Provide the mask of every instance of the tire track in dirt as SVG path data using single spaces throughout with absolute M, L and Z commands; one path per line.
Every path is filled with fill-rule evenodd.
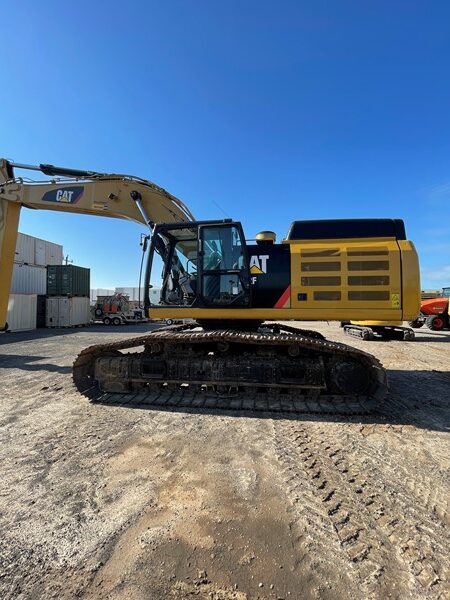
M 391 391 L 388 402 L 384 404 L 384 413 L 387 418 L 396 420 L 402 423 L 409 423 L 423 428 L 425 426 L 433 430 L 450 432 L 450 408 L 448 400 L 448 392 L 450 377 L 448 373 L 434 370 L 429 372 L 423 371 L 415 372 L 393 372 L 390 376 L 390 385 Z
M 377 521 L 377 526 L 387 534 L 390 540 L 395 546 L 396 551 L 404 560 L 410 573 L 410 588 L 422 596 L 428 591 L 434 596 L 441 588 L 446 589 L 450 573 L 448 555 L 450 544 L 450 530 L 434 513 L 427 499 L 434 494 L 425 494 L 421 498 L 422 485 L 416 482 L 413 497 L 405 483 L 406 473 L 399 462 L 390 461 L 386 456 L 373 456 L 369 447 L 364 448 L 363 440 L 355 434 L 349 433 L 346 440 L 343 435 L 340 441 L 342 462 L 351 477 L 346 480 L 356 485 L 358 478 L 364 482 L 364 488 L 373 500 L 370 505 L 371 511 L 375 507 L 384 514 Z M 316 439 L 320 447 L 337 447 L 336 438 L 325 431 L 319 431 L 320 440 Z M 411 465 L 407 472 L 415 472 Z M 436 487 L 436 495 L 441 495 Z M 428 483 L 432 486 L 431 478 Z M 355 483 L 350 481 L 355 478 Z
M 334 536 L 353 567 L 353 571 L 366 597 L 390 593 L 397 598 L 407 593 L 422 597 L 446 597 L 450 590 L 449 584 L 448 551 L 450 544 L 448 532 L 430 511 L 427 504 L 421 506 L 402 489 L 402 479 L 397 469 L 386 476 L 360 448 L 342 439 L 340 430 L 313 423 L 291 424 L 275 422 L 276 453 L 290 478 L 290 497 L 307 485 L 314 499 L 315 527 L 327 532 L 331 523 Z M 301 504 L 300 511 L 304 513 L 306 506 Z
M 370 513 L 360 498 L 360 485 L 356 486 L 356 491 L 348 487 L 343 480 L 345 474 L 336 469 L 333 462 L 340 460 L 340 451 L 329 447 L 317 448 L 308 432 L 308 427 L 296 425 L 286 426 L 275 422 L 276 453 L 284 467 L 289 489 L 289 496 L 295 505 L 300 521 L 307 519 L 311 535 L 328 551 L 333 547 L 336 560 L 342 564 L 344 569 L 350 572 L 361 593 L 361 598 L 373 597 L 379 588 L 385 588 L 384 584 L 386 565 L 392 566 L 388 559 L 390 542 L 384 535 L 380 535 L 373 523 Z
M 427 475 L 424 469 L 419 470 L 415 468 L 417 464 L 417 453 L 407 456 L 403 453 L 400 457 L 392 458 L 398 449 L 392 439 L 381 450 L 376 443 L 372 443 L 369 435 L 365 435 L 365 426 L 363 425 L 356 431 L 347 431 L 343 438 L 346 446 L 351 446 L 353 450 L 361 459 L 374 465 L 382 465 L 383 478 L 388 478 L 391 486 L 395 482 L 396 493 L 401 495 L 407 503 L 416 509 L 418 505 L 424 515 L 441 521 L 444 529 L 443 536 L 447 535 L 450 528 L 450 473 L 441 469 L 432 461 L 425 465 Z M 420 447 L 423 436 L 419 434 L 415 443 Z M 390 437 L 401 439 L 401 433 L 396 435 L 389 431 Z M 442 447 L 443 452 L 449 451 Z M 434 526 L 439 527 L 438 522 Z M 413 500 L 410 495 L 414 496 Z

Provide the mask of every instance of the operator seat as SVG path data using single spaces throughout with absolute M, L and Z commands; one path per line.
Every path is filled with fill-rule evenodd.
M 216 274 L 204 275 L 203 292 L 204 299 L 209 303 L 214 303 L 214 301 L 219 299 L 220 295 L 220 281 L 221 277 L 219 273 Z M 215 241 L 211 241 L 211 245 L 212 251 L 208 257 L 208 260 L 204 267 L 204 271 L 211 271 L 220 270 L 222 267 L 222 257 L 218 249 Z

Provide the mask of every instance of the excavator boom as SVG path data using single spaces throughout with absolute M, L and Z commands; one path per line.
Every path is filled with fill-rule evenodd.
M 145 179 L 123 174 L 110 174 L 64 168 L 46 164 L 41 164 L 37 166 L 11 162 L 5 159 L 0 160 L 0 331 L 5 325 L 9 293 L 11 282 L 20 211 L 21 207 L 127 219 L 152 227 L 155 222 L 181 222 L 195 220 L 193 215 L 183 202 L 159 186 Z M 27 181 L 14 175 L 15 168 L 37 171 L 54 178 L 49 181 Z

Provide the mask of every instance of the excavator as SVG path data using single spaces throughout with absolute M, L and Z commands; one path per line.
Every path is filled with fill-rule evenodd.
M 22 207 L 128 219 L 145 225 L 149 230 L 142 247 L 147 260 L 144 277 L 144 307 L 151 319 L 183 320 L 182 324 L 163 327 L 136 338 L 91 346 L 80 353 L 73 364 L 73 381 L 78 391 L 96 402 L 274 411 L 359 414 L 377 409 L 387 394 L 386 372 L 375 357 L 355 348 L 325 339 L 319 332 L 290 326 L 289 321 L 311 321 L 318 320 L 399 322 L 415 318 L 421 305 L 418 257 L 412 242 L 407 239 L 403 221 L 396 219 L 295 220 L 280 244 L 271 230 L 258 233 L 255 240 L 246 240 L 241 223 L 230 219 L 198 222 L 184 203 L 151 181 L 132 176 L 64 168 L 46 164 L 28 165 L 0 159 L 0 326 L 4 328 L 20 211 Z M 162 293 L 158 304 L 150 302 L 151 277 L 161 268 Z M 44 182 L 16 177 L 15 169 L 38 171 L 50 178 Z

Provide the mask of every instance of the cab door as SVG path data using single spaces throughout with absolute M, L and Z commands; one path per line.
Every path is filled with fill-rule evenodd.
M 199 292 L 198 296 L 201 304 L 206 307 L 228 307 L 251 306 L 251 295 L 249 261 L 244 234 L 240 223 L 211 224 L 199 226 Z

